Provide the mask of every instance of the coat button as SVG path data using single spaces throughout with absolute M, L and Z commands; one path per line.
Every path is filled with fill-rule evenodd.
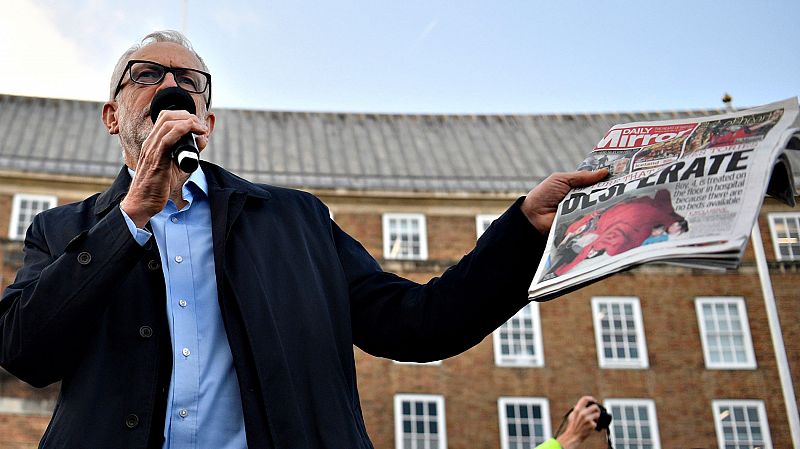
M 152 328 L 149 326 L 141 326 L 139 330 L 139 335 L 144 338 L 149 338 L 152 336 L 153 332 Z
M 147 266 L 149 270 L 154 271 L 158 270 L 160 268 L 160 264 L 157 260 L 153 259 L 148 262 Z
M 79 264 L 84 265 L 88 265 L 91 261 L 92 257 L 90 253 L 86 252 L 82 252 L 78 254 L 77 260 Z
M 126 418 L 125 425 L 130 429 L 132 429 L 138 426 L 139 422 L 139 417 L 135 414 L 129 414 Z

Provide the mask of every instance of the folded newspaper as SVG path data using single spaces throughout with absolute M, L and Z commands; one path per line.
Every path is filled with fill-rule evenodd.
M 652 122 L 637 122 L 613 126 L 579 166 L 579 170 L 609 169 L 609 176 L 599 183 L 570 191 L 560 205 L 550 232 L 545 251 L 529 290 L 530 300 L 544 301 L 638 264 L 656 261 L 701 268 L 730 269 L 738 267 L 766 192 L 793 206 L 796 194 L 791 168 L 784 151 L 789 146 L 799 147 L 800 120 L 797 97 L 752 109 L 708 117 Z

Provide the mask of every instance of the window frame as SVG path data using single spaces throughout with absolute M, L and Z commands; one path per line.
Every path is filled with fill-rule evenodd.
M 629 296 L 598 296 L 592 298 L 592 313 L 595 336 L 595 341 L 599 367 L 603 369 L 649 369 L 649 358 L 642 314 L 639 297 Z M 638 359 L 623 360 L 607 359 L 604 354 L 604 350 L 602 338 L 602 328 L 600 322 L 600 312 L 599 308 L 602 303 L 612 304 L 617 303 L 623 306 L 630 303 L 632 307 L 634 324 L 636 328 L 637 348 L 639 355 Z
M 645 398 L 609 398 L 604 401 L 604 406 L 609 413 L 613 415 L 612 407 L 621 407 L 630 406 L 637 407 L 644 406 L 647 408 L 648 420 L 651 423 L 650 428 L 652 445 L 652 449 L 661 449 L 660 435 L 656 409 L 654 400 Z M 618 442 L 614 441 L 613 434 L 613 427 L 615 422 L 613 419 L 610 425 L 609 434 L 613 441 L 615 447 L 621 446 Z
M 800 252 L 799 254 L 787 257 L 782 256 L 780 249 L 779 236 L 777 235 L 776 224 L 776 220 L 780 219 L 784 220 L 789 219 L 795 220 L 800 227 L 800 213 L 794 212 L 784 212 L 782 213 L 768 213 L 768 219 L 769 227 L 776 261 L 783 262 L 787 262 L 800 261 Z
M 384 213 L 382 216 L 382 227 L 383 255 L 385 260 L 428 260 L 427 232 L 426 214 L 418 213 Z M 418 220 L 420 232 L 420 254 L 417 256 L 413 255 L 409 256 L 399 256 L 391 257 L 391 251 L 392 243 L 389 237 L 389 222 L 394 219 L 399 219 Z
M 48 203 L 50 206 L 37 213 L 50 209 L 57 206 L 57 197 L 53 195 L 48 195 L 21 193 L 18 193 L 13 196 L 8 236 L 10 240 L 15 240 L 17 241 L 25 239 L 25 232 L 18 234 L 17 229 L 20 223 L 20 210 L 22 200 L 35 201 L 43 201 Z M 32 223 L 33 217 L 31 217 L 31 222 L 26 226 L 26 230 Z
M 764 400 L 750 399 L 719 399 L 712 401 L 712 414 L 717 438 L 718 448 L 723 449 L 726 447 L 724 436 L 721 424 L 722 419 L 719 419 L 720 414 L 719 407 L 726 406 L 731 408 L 740 407 L 750 407 L 755 406 L 757 410 L 759 419 L 759 423 L 762 429 L 763 436 L 764 448 L 772 448 L 771 433 L 769 429 L 768 418 L 766 412 Z
M 501 216 L 498 214 L 479 214 L 475 216 L 476 230 L 476 239 L 478 239 L 482 236 L 485 231 L 483 226 L 488 220 L 488 223 L 485 227 L 487 228 L 492 222 Z
M 541 328 L 540 307 L 538 302 L 531 301 L 511 318 L 493 332 L 493 348 L 495 365 L 499 367 L 541 367 L 545 366 L 545 358 Z M 531 312 L 531 318 L 533 329 L 535 355 L 517 354 L 503 355 L 501 349 L 502 349 L 501 330 L 504 325 L 509 323 L 512 319 L 516 318 L 528 308 Z
M 426 394 L 405 394 L 399 393 L 394 395 L 394 410 L 395 432 L 395 449 L 403 449 L 403 422 L 402 405 L 404 401 L 420 401 L 435 402 L 437 409 L 437 424 L 440 438 L 439 445 L 439 449 L 447 449 L 447 443 L 446 420 L 444 398 L 442 395 Z
M 500 430 L 501 449 L 509 449 L 509 436 L 507 432 L 508 426 L 508 418 L 505 411 L 507 405 L 538 405 L 542 410 L 543 442 L 552 437 L 552 428 L 550 419 L 549 400 L 544 397 L 530 397 L 508 396 L 498 397 L 498 415 Z
M 698 323 L 698 330 L 700 334 L 701 345 L 703 353 L 705 368 L 712 370 L 752 370 L 757 369 L 757 362 L 755 356 L 746 304 L 744 297 L 736 296 L 701 296 L 695 298 L 695 307 Z M 736 303 L 739 316 L 739 320 L 742 324 L 742 337 L 744 342 L 747 361 L 743 362 L 712 362 L 710 359 L 710 349 L 707 340 L 707 330 L 705 324 L 705 317 L 702 311 L 703 304 L 721 304 L 727 304 Z

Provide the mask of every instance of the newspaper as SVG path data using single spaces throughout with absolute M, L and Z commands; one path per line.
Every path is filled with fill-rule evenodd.
M 730 269 L 738 267 L 766 192 L 793 206 L 796 193 L 789 161 L 783 153 L 787 145 L 798 145 L 795 135 L 800 127 L 797 97 L 752 109 L 708 117 L 614 125 L 600 140 L 585 160 L 578 166 L 579 170 L 609 169 L 609 176 L 598 184 L 570 191 L 560 205 L 549 235 L 545 251 L 529 290 L 530 300 L 542 301 L 639 264 L 658 261 L 699 268 Z

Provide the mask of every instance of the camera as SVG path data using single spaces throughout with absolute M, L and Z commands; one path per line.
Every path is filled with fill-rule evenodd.
M 595 429 L 598 432 L 604 429 L 608 429 L 609 426 L 612 420 L 612 418 L 603 405 L 592 401 L 587 404 L 587 407 L 594 405 L 597 405 L 600 411 L 600 415 L 598 419 L 597 418 L 597 423 Z

